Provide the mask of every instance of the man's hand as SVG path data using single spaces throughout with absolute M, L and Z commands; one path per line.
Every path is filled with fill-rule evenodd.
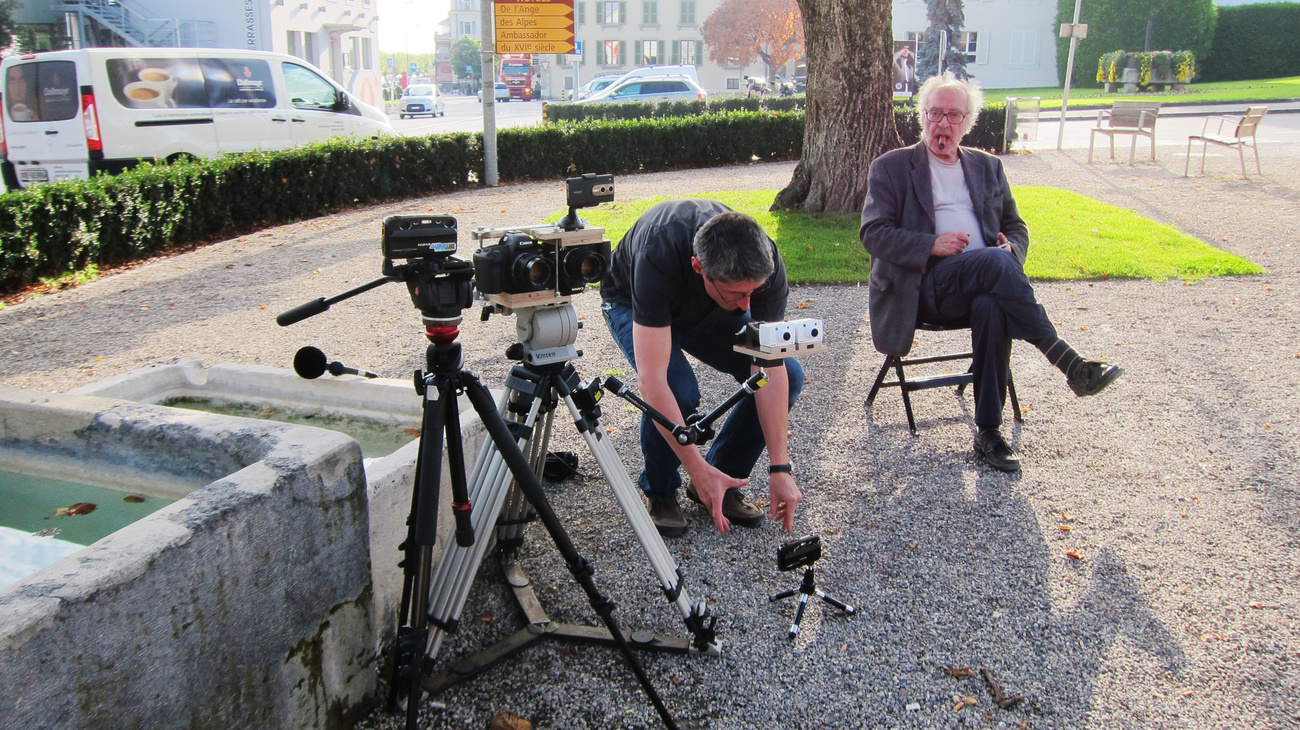
M 1013 253 L 1013 249 L 1009 241 L 1003 233 L 999 232 L 997 236 L 997 247 L 1010 253 Z
M 716 528 L 720 533 L 730 532 L 730 522 L 722 513 L 723 502 L 726 491 L 731 488 L 742 488 L 748 485 L 748 480 L 734 478 L 705 463 L 704 468 L 690 472 L 691 482 L 697 494 L 714 520 Z
M 947 232 L 937 236 L 932 247 L 932 253 L 937 256 L 946 257 L 962 252 L 969 243 L 970 239 L 970 235 L 962 232 Z
M 794 517 L 797 506 L 801 500 L 801 493 L 796 484 L 792 474 L 778 472 L 770 476 L 769 482 L 770 496 L 769 519 L 774 521 L 781 520 L 784 532 L 791 532 L 793 528 Z

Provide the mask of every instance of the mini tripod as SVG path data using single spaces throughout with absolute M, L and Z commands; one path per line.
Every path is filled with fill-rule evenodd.
M 809 535 L 783 544 L 778 550 L 778 568 L 783 571 L 789 571 L 801 567 L 805 568 L 803 578 L 799 587 L 776 594 L 770 598 L 770 603 L 799 594 L 800 598 L 795 617 L 787 637 L 793 640 L 797 636 L 804 611 L 811 596 L 815 595 L 827 603 L 849 615 L 856 613 L 856 609 L 840 600 L 825 593 L 816 587 L 813 565 L 821 556 L 819 535 Z

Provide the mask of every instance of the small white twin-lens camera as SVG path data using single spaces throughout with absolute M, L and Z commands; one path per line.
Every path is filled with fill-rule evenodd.
M 794 342 L 798 344 L 806 344 L 819 343 L 824 340 L 824 331 L 823 320 L 816 318 L 805 318 L 797 320 L 791 320 L 785 323 L 791 328 L 794 336 Z
M 782 347 L 795 344 L 796 342 L 794 331 L 789 322 L 765 322 L 757 324 L 757 344 L 761 347 Z

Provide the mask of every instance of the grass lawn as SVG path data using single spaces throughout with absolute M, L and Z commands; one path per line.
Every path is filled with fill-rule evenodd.
M 1063 189 L 1025 186 L 1013 188 L 1019 208 L 1031 231 L 1030 254 L 1026 270 L 1030 278 L 1051 280 L 1117 278 L 1164 280 L 1170 278 L 1194 280 L 1213 275 L 1262 274 L 1263 268 L 1206 244 L 1175 229 L 1128 211 Z M 856 237 L 861 216 L 854 214 L 773 213 L 767 210 L 777 191 L 729 191 L 702 194 L 696 197 L 716 199 L 734 209 L 754 216 L 778 245 L 790 280 L 795 283 L 838 283 L 866 281 L 869 271 L 869 258 Z M 670 197 L 663 196 L 634 201 L 606 204 L 580 211 L 589 225 L 603 227 L 615 246 L 635 220 L 651 206 Z
M 1300 97 L 1300 76 L 1283 78 L 1207 83 L 1190 83 L 1183 92 L 1144 93 L 1137 95 L 1105 92 L 1104 88 L 1072 87 L 1070 93 L 1070 108 L 1107 107 L 1119 100 L 1149 99 L 1172 103 L 1209 103 L 1262 100 L 1293 100 Z M 1059 109 L 1063 90 L 1060 86 L 1012 89 L 985 89 L 987 103 L 1003 102 L 1008 97 L 1042 97 L 1041 109 Z

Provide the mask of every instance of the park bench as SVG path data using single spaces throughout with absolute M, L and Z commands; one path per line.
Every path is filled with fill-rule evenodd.
M 1097 126 L 1091 130 L 1088 163 L 1092 162 L 1093 152 L 1096 136 L 1101 133 L 1110 139 L 1110 159 L 1115 160 L 1115 136 L 1123 134 L 1131 135 L 1130 164 L 1134 162 L 1137 139 L 1140 135 L 1147 137 L 1151 143 L 1151 159 L 1155 161 L 1155 144 L 1154 139 L 1155 127 L 1161 103 L 1142 101 L 1116 101 L 1110 110 L 1103 110 L 1098 113 Z

